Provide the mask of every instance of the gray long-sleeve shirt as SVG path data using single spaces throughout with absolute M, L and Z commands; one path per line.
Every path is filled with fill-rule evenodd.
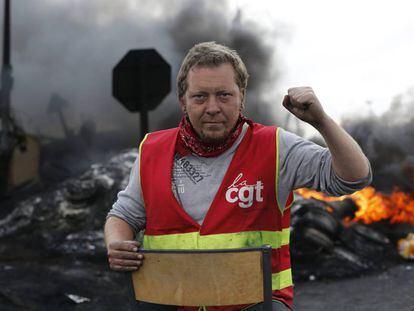
M 284 206 L 291 190 L 305 187 L 320 191 L 335 196 L 352 193 L 370 184 L 372 177 L 371 169 L 367 177 L 354 182 L 348 182 L 343 180 L 336 175 L 331 164 L 331 155 L 328 149 L 322 147 L 284 130 L 279 129 L 279 158 L 280 168 L 278 188 L 278 201 L 280 205 Z M 201 225 L 207 212 L 229 166 L 234 155 L 248 127 L 246 123 L 243 131 L 232 147 L 219 156 L 209 158 L 201 157 L 191 154 L 182 158 L 175 156 L 174 161 L 172 179 L 172 190 L 183 208 L 190 216 Z M 117 200 L 109 212 L 108 217 L 113 216 L 123 219 L 137 232 L 145 228 L 146 216 L 140 183 L 139 160 L 138 156 L 131 171 L 129 182 L 125 189 L 119 192 Z M 196 170 L 190 175 L 186 169 L 190 165 Z

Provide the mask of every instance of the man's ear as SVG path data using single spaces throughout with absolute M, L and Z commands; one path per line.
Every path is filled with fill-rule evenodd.
M 183 113 L 185 114 L 186 112 L 186 105 L 185 101 L 184 96 L 183 96 L 179 98 L 180 107 Z
M 240 111 L 244 110 L 245 106 L 245 95 L 246 91 L 247 90 L 243 89 L 241 91 L 241 100 Z

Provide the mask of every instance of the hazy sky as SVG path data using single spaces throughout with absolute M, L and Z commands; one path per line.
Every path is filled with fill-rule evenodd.
M 414 20 L 413 16 L 414 5 L 413 1 L 362 1 L 350 0 L 346 1 L 300 0 L 285 1 L 275 0 L 232 0 L 231 2 L 235 8 L 242 8 L 246 16 L 258 20 L 268 29 L 275 28 L 280 30 L 276 33 L 279 59 L 278 65 L 282 73 L 277 88 L 280 93 L 291 86 L 308 85 L 313 87 L 329 113 L 337 119 L 347 116 L 375 113 L 379 114 L 388 109 L 395 95 L 404 95 L 403 100 L 414 101 Z M 366 105 L 369 100 L 372 105 Z M 407 93 L 411 87 L 411 94 Z

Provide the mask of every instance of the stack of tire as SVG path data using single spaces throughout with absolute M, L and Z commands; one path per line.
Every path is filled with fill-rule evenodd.
M 291 209 L 292 220 L 291 237 L 292 264 L 299 278 L 313 276 L 324 278 L 350 276 L 381 267 L 378 263 L 379 258 L 385 254 L 391 254 L 395 253 L 389 239 L 382 233 L 366 225 L 355 222 L 344 222 L 344 219 L 353 218 L 357 206 L 350 198 L 343 201 L 327 202 L 314 199 L 296 200 Z

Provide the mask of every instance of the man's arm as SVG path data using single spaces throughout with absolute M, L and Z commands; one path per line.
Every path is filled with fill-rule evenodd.
M 108 214 L 104 230 L 105 234 L 105 238 L 108 254 L 108 259 L 111 269 L 118 271 L 130 271 L 137 270 L 142 263 L 143 258 L 142 254 L 136 253 L 140 244 L 134 238 L 136 233 L 145 227 L 146 216 L 140 187 L 139 168 L 139 158 L 138 156 L 132 168 L 128 184 L 124 190 L 119 192 L 117 200 Z
M 310 87 L 298 87 L 296 88 L 290 88 L 283 101 L 283 106 L 298 118 L 310 124 L 318 130 L 323 137 L 329 149 L 332 156 L 332 165 L 337 175 L 341 178 L 349 182 L 356 181 L 368 176 L 370 170 L 368 161 L 361 149 L 354 139 L 341 127 L 330 118 L 324 111 L 318 99 Z
M 142 265 L 143 255 L 137 252 L 140 245 L 140 242 L 134 240 L 134 230 L 127 222 L 117 217 L 111 216 L 106 221 L 104 230 L 105 236 L 105 241 L 107 249 L 110 268 L 117 271 L 133 271 L 138 269 Z
M 120 191 L 118 194 L 117 201 L 113 204 L 112 208 L 109 212 L 107 218 L 113 216 L 117 217 L 123 220 L 129 224 L 133 229 L 135 234 L 136 233 L 145 228 L 146 216 L 140 183 L 139 162 L 139 157 L 138 155 L 132 167 L 127 185 L 124 190 Z
M 347 181 L 354 181 L 366 177 L 369 172 L 369 167 L 368 162 L 360 147 L 348 133 L 328 116 L 319 124 L 315 127 L 322 135 L 332 155 L 332 165 L 338 176 Z

